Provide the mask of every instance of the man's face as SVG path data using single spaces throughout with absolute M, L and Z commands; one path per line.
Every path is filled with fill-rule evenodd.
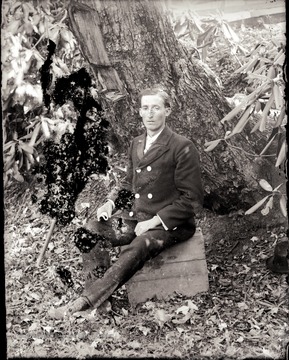
M 146 128 L 149 135 L 152 136 L 160 131 L 165 125 L 165 121 L 166 117 L 170 114 L 170 108 L 164 106 L 164 100 L 158 95 L 144 95 L 141 100 L 141 107 L 139 113 L 142 118 L 144 125 Z

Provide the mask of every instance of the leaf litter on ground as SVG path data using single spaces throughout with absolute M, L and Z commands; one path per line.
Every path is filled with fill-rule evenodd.
M 246 251 L 233 252 L 224 257 L 232 245 L 225 241 L 206 244 L 214 250 L 207 253 L 207 263 L 209 272 L 210 292 L 189 298 L 176 293 L 166 301 L 152 299 L 132 310 L 128 302 L 125 289 L 121 289 L 112 299 L 112 310 L 102 314 L 95 310 L 78 313 L 77 317 L 70 317 L 63 321 L 48 319 L 47 312 L 51 306 L 61 306 L 80 294 L 84 285 L 81 254 L 69 240 L 76 225 L 72 224 L 55 232 L 50 247 L 40 268 L 35 267 L 37 257 L 41 249 L 50 219 L 44 216 L 30 220 L 29 213 L 37 213 L 37 209 L 27 199 L 27 192 L 23 193 L 22 202 L 15 202 L 11 193 L 5 201 L 5 259 L 7 326 L 8 357 L 27 356 L 75 357 L 98 356 L 154 356 L 181 357 L 192 356 L 196 358 L 205 356 L 238 358 L 243 357 L 270 356 L 274 358 L 282 358 L 289 332 L 288 325 L 288 286 L 285 280 L 285 275 L 277 275 L 267 271 L 263 261 L 272 254 L 276 240 L 283 230 L 277 228 L 270 231 L 260 229 L 258 233 L 248 236 L 248 241 L 241 246 Z M 63 284 L 55 271 L 60 264 L 70 270 L 75 285 L 70 289 Z M 30 211 L 22 211 L 28 206 Z M 15 218 L 16 211 L 19 216 Z

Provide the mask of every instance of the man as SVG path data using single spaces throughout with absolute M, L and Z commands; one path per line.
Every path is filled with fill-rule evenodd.
M 145 133 L 135 138 L 131 143 L 128 155 L 129 162 L 126 177 L 120 188 L 134 192 L 135 199 L 131 211 L 125 211 L 119 216 L 123 218 L 128 229 L 124 234 L 117 236 L 111 229 L 111 217 L 113 213 L 118 192 L 112 193 L 106 203 L 97 210 L 98 221 L 90 221 L 86 227 L 93 233 L 102 235 L 115 246 L 126 245 L 121 252 L 117 261 L 107 270 L 102 278 L 94 281 L 84 292 L 82 297 L 64 307 L 58 309 L 60 314 L 71 313 L 84 310 L 90 307 L 99 307 L 116 290 L 124 284 L 144 265 L 146 261 L 158 255 L 161 251 L 175 243 L 189 239 L 195 233 L 195 213 L 202 203 L 203 195 L 198 153 L 193 143 L 184 137 L 173 132 L 166 124 L 166 118 L 171 114 L 171 108 L 169 96 L 165 91 L 158 88 L 151 88 L 143 91 L 140 96 L 141 102 L 139 113 L 146 129 Z

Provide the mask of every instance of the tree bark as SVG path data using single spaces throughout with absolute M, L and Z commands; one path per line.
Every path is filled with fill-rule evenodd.
M 261 165 L 245 154 L 222 143 L 213 152 L 204 152 L 204 142 L 223 137 L 227 127 L 219 122 L 230 108 L 218 85 L 212 77 L 208 76 L 204 68 L 192 59 L 176 38 L 168 19 L 164 13 L 163 2 L 143 0 L 134 1 L 122 0 L 82 0 L 71 4 L 69 14 L 72 30 L 79 42 L 84 55 L 89 62 L 100 85 L 100 90 L 115 91 L 119 96 L 119 101 L 109 101 L 104 95 L 101 100 L 107 109 L 107 115 L 121 148 L 125 150 L 132 137 L 140 133 L 142 126 L 138 112 L 139 106 L 138 92 L 142 89 L 157 84 L 164 86 L 172 96 L 173 102 L 172 112 L 166 123 L 175 131 L 191 139 L 199 149 L 205 193 L 205 206 L 222 214 L 242 208 L 248 208 L 259 198 L 258 169 L 268 163 L 261 160 Z M 237 144 L 247 150 L 251 147 L 242 134 L 236 137 Z M 117 85 L 107 80 L 103 71 L 103 58 L 107 69 Z M 99 39 L 94 42 L 88 39 Z M 78 4 L 86 4 L 83 8 Z

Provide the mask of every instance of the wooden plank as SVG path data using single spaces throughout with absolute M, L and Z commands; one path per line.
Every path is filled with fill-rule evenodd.
M 251 17 L 257 17 L 267 15 L 281 14 L 284 13 L 284 20 L 285 18 L 285 6 L 283 7 L 272 8 L 264 9 L 255 9 L 250 11 Z
M 145 267 L 129 280 L 130 283 L 148 281 L 159 279 L 164 280 L 171 278 L 186 278 L 188 279 L 192 276 L 207 276 L 207 269 L 205 260 L 191 260 L 191 261 L 168 263 L 162 264 L 161 268 Z
M 134 307 L 138 304 L 146 301 L 155 297 L 161 300 L 165 300 L 175 292 L 180 293 L 186 296 L 193 296 L 201 292 L 207 292 L 209 289 L 208 277 L 206 273 L 207 269 L 205 261 L 199 261 L 200 263 L 196 265 L 199 269 L 199 271 L 192 272 L 189 274 L 184 274 L 180 276 L 172 276 L 164 280 L 160 278 L 152 280 L 131 282 L 127 283 L 126 287 L 130 304 Z M 202 268 L 201 275 L 200 274 L 200 268 Z
M 200 228 L 198 228 L 194 236 L 189 240 L 179 243 L 164 251 L 156 257 L 147 262 L 143 268 L 139 271 L 127 282 L 126 286 L 130 303 L 134 306 L 151 298 L 156 297 L 159 299 L 165 299 L 176 291 L 177 292 L 187 296 L 193 296 L 198 293 L 208 291 L 209 287 L 207 266 L 205 256 L 204 239 Z
M 187 261 L 195 259 L 205 259 L 205 253 L 204 242 L 203 237 L 201 232 L 196 231 L 195 235 L 190 239 L 186 241 L 178 243 L 169 248 L 165 250 L 155 258 L 148 261 L 145 266 L 150 268 L 151 267 L 160 267 L 164 263 L 172 263 L 176 261 Z
M 267 0 L 262 2 L 262 6 L 260 6 L 260 0 L 238 0 L 234 1 L 230 0 L 222 1 L 215 0 L 203 1 L 195 1 L 193 2 L 189 0 L 182 1 L 176 0 L 168 1 L 168 7 L 175 12 L 180 14 L 189 10 L 196 12 L 201 17 L 207 17 L 212 14 L 212 15 L 217 14 L 218 10 L 222 12 L 222 18 L 228 21 L 234 21 L 260 16 L 272 15 L 282 13 L 285 15 L 285 1 L 281 0 L 273 1 Z

